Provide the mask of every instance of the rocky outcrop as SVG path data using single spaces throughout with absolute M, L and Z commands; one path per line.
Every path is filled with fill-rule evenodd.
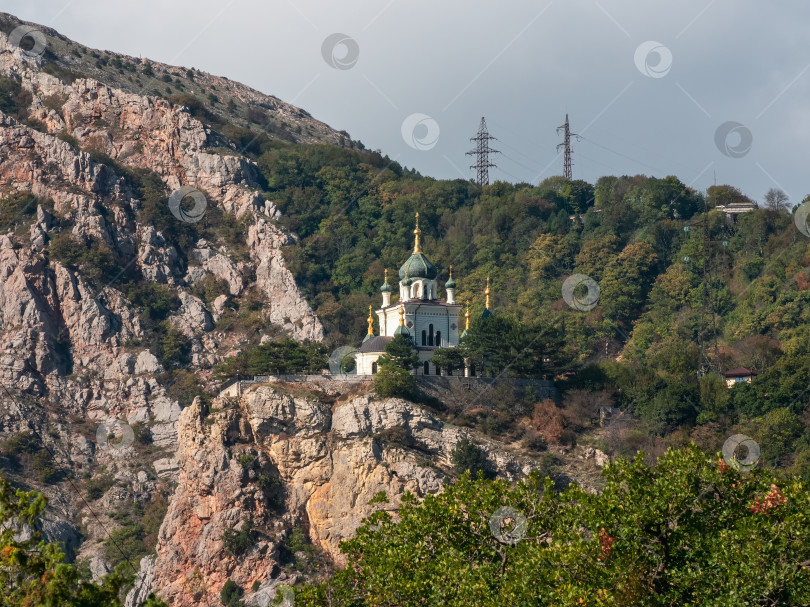
M 256 580 L 264 589 L 279 581 L 279 545 L 294 527 L 304 527 L 311 541 L 339 565 L 343 562 L 338 543 L 352 536 L 364 518 L 380 507 L 396 511 L 406 490 L 417 496 L 440 492 L 450 464 L 450 453 L 463 432 L 442 422 L 425 410 L 407 401 L 360 396 L 332 408 L 304 387 L 274 384 L 251 387 L 240 399 L 222 398 L 214 400 L 209 414 L 199 401 L 182 412 L 179 426 L 178 485 L 159 535 L 153 587 L 174 605 L 191 605 L 200 600 L 198 584 L 189 592 L 189 574 L 195 571 L 205 580 L 206 591 L 214 598 L 228 578 L 249 589 Z M 479 436 L 476 440 L 490 451 L 501 475 L 516 478 L 537 468 L 537 462 L 511 454 Z M 227 551 L 222 539 L 227 529 L 239 528 L 244 518 L 250 518 L 256 530 L 256 544 L 238 558 Z M 282 489 L 275 496 L 266 492 L 266 478 L 280 478 Z M 369 504 L 381 491 L 387 498 L 386 504 Z M 281 495 L 283 507 L 274 502 Z M 396 438 L 387 435 L 395 430 Z
M 124 603 L 124 607 L 140 607 L 146 600 L 149 596 L 153 584 L 154 574 L 154 557 L 148 556 L 141 559 L 140 563 L 140 567 L 132 588 L 127 595 Z

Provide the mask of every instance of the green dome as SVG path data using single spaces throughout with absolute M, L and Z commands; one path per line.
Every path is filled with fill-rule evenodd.
M 456 283 L 452 277 L 450 277 L 448 281 L 445 284 L 445 288 L 448 289 L 453 289 L 456 287 Z
M 392 291 L 392 287 L 390 285 L 387 280 L 383 283 L 383 284 L 380 289 L 381 292 L 390 292 Z
M 435 279 L 438 274 L 436 267 L 428 260 L 424 254 L 420 253 L 413 253 L 399 270 L 400 279 L 404 279 L 406 275 L 411 279 Z
M 394 332 L 395 336 L 399 335 L 403 335 L 407 337 L 410 337 L 410 333 L 408 329 L 408 328 L 403 325 L 399 325 Z
M 492 312 L 487 308 L 486 307 L 481 316 L 482 319 L 490 318 L 492 316 Z

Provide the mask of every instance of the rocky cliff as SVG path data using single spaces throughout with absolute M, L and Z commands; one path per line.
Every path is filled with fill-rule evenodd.
M 214 597 L 228 578 L 248 589 L 259 581 L 259 592 L 295 575 L 285 566 L 284 542 L 296 528 L 303 529 L 314 547 L 340 566 L 339 542 L 352 536 L 362 519 L 378 508 L 396 510 L 405 490 L 419 496 L 440 491 L 451 467 L 450 454 L 463 431 L 445 424 L 428 411 L 401 399 L 377 399 L 366 394 L 338 401 L 296 385 L 277 384 L 253 387 L 239 398 L 215 398 L 209 411 L 198 401 L 181 413 L 179 422 L 178 485 L 161 528 L 151 585 L 174 605 L 190 605 L 200 601 L 202 591 Z M 511 454 L 500 444 L 478 437 L 502 475 L 514 479 L 540 466 L 536 460 Z M 227 530 L 238 529 L 247 518 L 255 525 L 254 542 L 242 555 L 229 552 L 223 540 Z M 387 502 L 370 503 L 382 491 Z M 204 589 L 194 582 L 195 574 L 205 581 Z
M 212 365 L 247 338 L 248 330 L 233 324 L 243 300 L 261 301 L 253 315 L 264 331 L 288 334 L 297 339 L 323 339 L 323 328 L 298 290 L 282 259 L 280 247 L 294 243 L 296 237 L 276 227 L 277 208 L 260 194 L 256 164 L 236 150 L 222 154 L 221 147 L 234 144 L 192 116 L 188 108 L 160 97 L 144 95 L 91 78 L 65 77 L 63 71 L 45 68 L 66 62 L 68 46 L 80 56 L 91 52 L 42 27 L 49 50 L 39 56 L 9 42 L 7 31 L 20 23 L 5 15 L 0 20 L 0 75 L 6 95 L 0 118 L 0 178 L 3 198 L 0 232 L 0 379 L 3 383 L 0 411 L 0 437 L 4 442 L 28 434 L 42 442 L 28 450 L 47 450 L 47 482 L 39 482 L 23 452 L 0 452 L 7 473 L 47 493 L 60 512 L 85 537 L 78 554 L 92 559 L 95 573 L 108 569 L 99 544 L 117 525 L 111 514 L 124 502 L 149 502 L 161 482 L 176 478 L 177 424 L 182 405 L 166 389 L 163 363 L 150 346 L 167 328 L 156 328 L 145 318 L 143 305 L 130 297 L 153 284 L 178 301 L 166 320 L 187 341 L 188 355 L 184 365 L 205 386 Z M 194 226 L 159 210 L 149 215 L 149 204 L 166 205 L 169 194 L 183 187 L 202 198 L 206 215 L 232 218 L 235 237 L 228 240 L 213 227 L 183 248 L 172 232 Z M 327 140 L 339 137 L 334 131 L 279 101 L 277 111 L 310 125 Z M 103 472 L 113 483 L 95 505 L 84 488 Z M 148 440 L 98 441 L 129 426 L 142 430 Z M 203 302 L 200 287 L 209 283 L 223 286 L 218 297 Z M 228 86 L 253 104 L 265 98 L 240 85 Z M 164 217 L 163 225 L 148 221 L 152 217 Z M 195 71 L 197 81 L 213 77 Z M 148 200 L 148 188 L 160 193 Z

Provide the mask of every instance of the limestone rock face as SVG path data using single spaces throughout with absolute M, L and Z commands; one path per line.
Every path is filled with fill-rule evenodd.
M 212 401 L 210 414 L 198 401 L 181 413 L 178 434 L 178 484 L 159 535 L 153 587 L 174 605 L 191 605 L 201 601 L 202 591 L 188 578 L 195 569 L 206 582 L 205 590 L 212 601 L 228 578 L 248 589 L 258 580 L 261 590 L 248 604 L 261 604 L 268 588 L 279 582 L 279 545 L 294 527 L 304 527 L 311 541 L 339 565 L 343 563 L 338 544 L 353 535 L 363 519 L 380 507 L 396 511 L 405 490 L 419 496 L 441 492 L 450 453 L 463 432 L 440 421 L 427 411 L 407 401 L 360 396 L 331 408 L 303 385 L 258 385 L 237 398 L 222 397 Z M 256 545 L 238 558 L 228 553 L 221 538 L 228 529 L 238 528 L 245 517 L 249 517 L 256 529 Z M 494 458 L 502 475 L 515 478 L 534 469 L 536 462 L 523 460 L 501 449 Z M 259 479 L 267 475 L 281 480 L 284 505 L 280 508 L 262 488 Z M 391 429 L 406 433 L 414 448 L 395 445 L 384 438 Z M 368 504 L 380 491 L 386 494 L 387 504 Z M 477 441 L 494 452 L 498 446 L 478 436 Z
M 190 401 L 179 389 L 170 390 L 164 375 L 182 365 L 186 384 L 210 387 L 211 369 L 247 337 L 244 332 L 214 325 L 236 308 L 248 288 L 269 299 L 260 321 L 286 331 L 294 338 L 322 339 L 323 329 L 283 262 L 280 247 L 296 239 L 268 222 L 279 217 L 278 209 L 261 195 L 258 166 L 237 151 L 221 153 L 230 143 L 194 118 L 187 107 L 127 89 L 119 78 L 81 77 L 60 79 L 42 70 L 48 59 L 30 56 L 8 42 L 8 15 L 0 14 L 0 76 L 17 82 L 31 98 L 26 124 L 0 111 L 0 175 L 4 198 L 18 196 L 31 202 L 8 224 L 0 225 L 0 381 L 13 392 L 14 401 L 0 395 L 0 441 L 24 432 L 40 435 L 54 453 L 54 467 L 84 481 L 107 474 L 114 484 L 98 501 L 99 523 L 65 480 L 49 485 L 20 478 L 48 495 L 54 515 L 70 527 L 59 530 L 67 538 L 84 523 L 86 536 L 75 548 L 78 558 L 89 558 L 97 576 L 108 570 L 101 541 L 121 523 L 111 517 L 134 502 L 144 506 L 178 479 L 178 427 L 182 403 Z M 182 221 L 163 208 L 170 194 L 185 185 L 204 195 L 206 213 L 237 219 L 245 232 L 226 239 L 217 222 L 210 243 L 197 237 L 186 246 L 175 234 Z M 338 141 L 338 134 L 297 108 L 221 78 L 215 80 L 237 99 L 264 104 L 322 135 L 311 140 Z M 164 361 L 169 326 L 182 333 L 187 356 L 181 363 Z M 41 28 L 48 37 L 49 50 L 59 55 L 90 55 L 52 30 Z M 147 307 L 163 300 L 180 302 L 152 316 Z M 128 62 L 166 71 L 171 67 L 125 57 Z M 196 71 L 195 78 L 214 83 L 214 77 Z M 225 287 L 213 293 L 210 280 Z

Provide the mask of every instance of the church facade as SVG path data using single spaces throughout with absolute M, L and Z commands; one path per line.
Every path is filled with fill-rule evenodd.
M 437 348 L 457 347 L 463 330 L 460 324 L 461 306 L 455 302 L 454 293 L 456 284 L 452 276 L 452 265 L 450 269 L 449 279 L 444 283 L 445 299 L 439 299 L 438 270 L 423 253 L 417 212 L 414 234 L 415 243 L 412 254 L 399 269 L 398 300 L 395 304 L 391 300 L 393 289 L 388 280 L 387 269 L 381 290 L 382 304 L 376 311 L 380 335 L 374 335 L 372 308 L 369 307 L 369 331 L 355 357 L 357 374 L 372 375 L 377 372 L 377 360 L 384 352 L 386 346 L 395 335 L 403 334 L 410 339 L 419 356 L 420 365 L 416 370 L 416 374 L 439 375 L 439 370 L 429 361 Z

